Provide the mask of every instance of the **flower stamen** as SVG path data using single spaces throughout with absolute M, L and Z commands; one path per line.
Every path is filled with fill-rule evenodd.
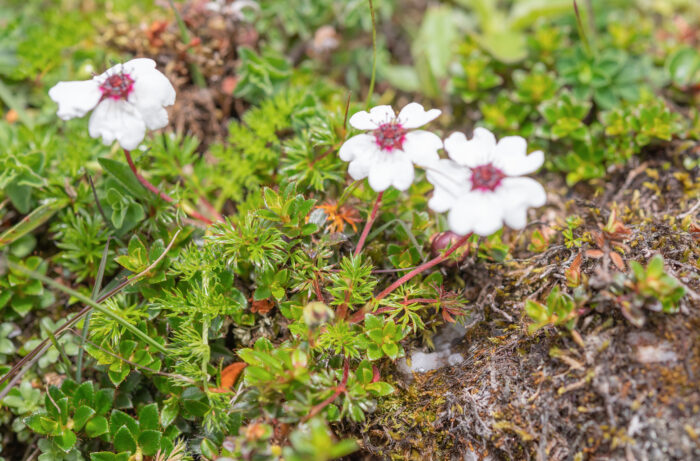
M 127 100 L 130 93 L 132 92 L 134 84 L 134 79 L 127 73 L 120 72 L 109 76 L 100 86 L 103 95 L 102 99 L 109 98 L 116 100 Z
M 392 122 L 381 124 L 373 133 L 377 144 L 381 150 L 390 152 L 396 149 L 402 149 L 406 136 L 407 130 L 403 128 L 400 123 Z
M 471 176 L 472 190 L 488 191 L 493 192 L 500 186 L 502 181 L 506 176 L 503 171 L 497 168 L 491 163 L 478 166 L 471 169 Z

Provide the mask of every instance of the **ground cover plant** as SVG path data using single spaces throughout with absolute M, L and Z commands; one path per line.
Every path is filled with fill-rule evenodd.
M 228 0 L 134 1 L 10 0 L 0 5 L 0 459 L 104 461 L 406 459 L 694 459 L 700 457 L 700 113 L 700 8 L 695 1 L 385 0 Z

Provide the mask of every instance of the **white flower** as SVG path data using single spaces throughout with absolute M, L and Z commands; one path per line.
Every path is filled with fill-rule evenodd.
M 472 232 L 479 235 L 490 235 L 499 229 L 504 223 L 512 228 L 521 229 L 525 226 L 527 208 L 542 206 L 546 201 L 546 194 L 543 187 L 535 180 L 521 176 L 535 171 L 545 162 L 542 150 L 527 155 L 527 145 L 525 139 L 519 136 L 504 137 L 497 143 L 494 135 L 488 129 L 476 128 L 472 139 L 468 141 L 464 133 L 454 133 L 445 140 L 445 147 L 450 159 L 442 159 L 427 168 L 427 179 L 436 187 L 428 206 L 436 212 L 448 212 L 448 225 L 453 232 L 462 235 Z
M 155 69 L 156 64 L 152 59 L 141 58 L 131 60 L 123 64 L 118 64 L 90 80 L 78 81 L 60 82 L 49 90 L 49 95 L 58 105 L 57 115 L 64 120 L 81 117 L 94 108 L 89 121 L 89 134 L 94 138 L 101 137 L 105 145 L 111 145 L 116 139 L 125 150 L 133 150 L 142 142 L 147 128 L 152 130 L 165 127 L 168 123 L 168 114 L 164 107 L 172 105 L 175 100 L 175 90 L 164 74 Z
M 371 132 L 357 135 L 347 140 L 340 149 L 339 155 L 342 160 L 350 162 L 348 172 L 353 179 L 358 180 L 368 177 L 370 186 L 377 192 L 383 191 L 392 185 L 397 189 L 404 191 L 412 184 L 414 177 L 414 163 L 422 167 L 440 159 L 437 152 L 442 146 L 442 140 L 435 134 L 427 131 L 415 129 L 437 118 L 442 111 L 434 108 L 426 112 L 420 104 L 413 102 L 404 107 L 397 116 L 389 105 L 376 106 L 370 110 L 355 113 L 349 121 L 353 127 Z
M 225 0 L 213 0 L 205 4 L 205 9 L 228 16 L 230 16 L 234 19 L 239 20 L 245 19 L 244 9 L 249 8 L 254 11 L 260 11 L 260 8 L 257 2 L 253 0 L 236 0 L 232 3 L 229 3 Z

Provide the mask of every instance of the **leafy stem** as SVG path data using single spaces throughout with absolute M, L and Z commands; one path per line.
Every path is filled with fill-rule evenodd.
M 139 173 L 134 163 L 129 150 L 124 149 L 125 157 L 130 168 L 138 180 L 144 187 L 158 196 L 167 202 L 172 204 L 177 207 L 182 207 L 174 199 L 160 190 Z M 189 215 L 207 225 L 213 224 L 213 222 L 196 211 L 190 210 L 186 210 Z

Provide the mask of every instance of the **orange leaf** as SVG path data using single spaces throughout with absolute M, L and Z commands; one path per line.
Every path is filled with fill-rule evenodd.
M 229 392 L 233 386 L 244 369 L 248 365 L 244 362 L 236 362 L 224 368 L 221 373 L 221 387 L 213 389 L 210 389 L 214 392 L 222 393 Z
M 626 266 L 622 258 L 619 254 L 615 252 L 611 252 L 610 255 L 612 261 L 615 265 L 620 271 L 624 271 L 626 270 Z
M 586 256 L 592 258 L 596 259 L 600 258 L 604 255 L 603 251 L 594 249 L 590 249 L 585 252 Z

